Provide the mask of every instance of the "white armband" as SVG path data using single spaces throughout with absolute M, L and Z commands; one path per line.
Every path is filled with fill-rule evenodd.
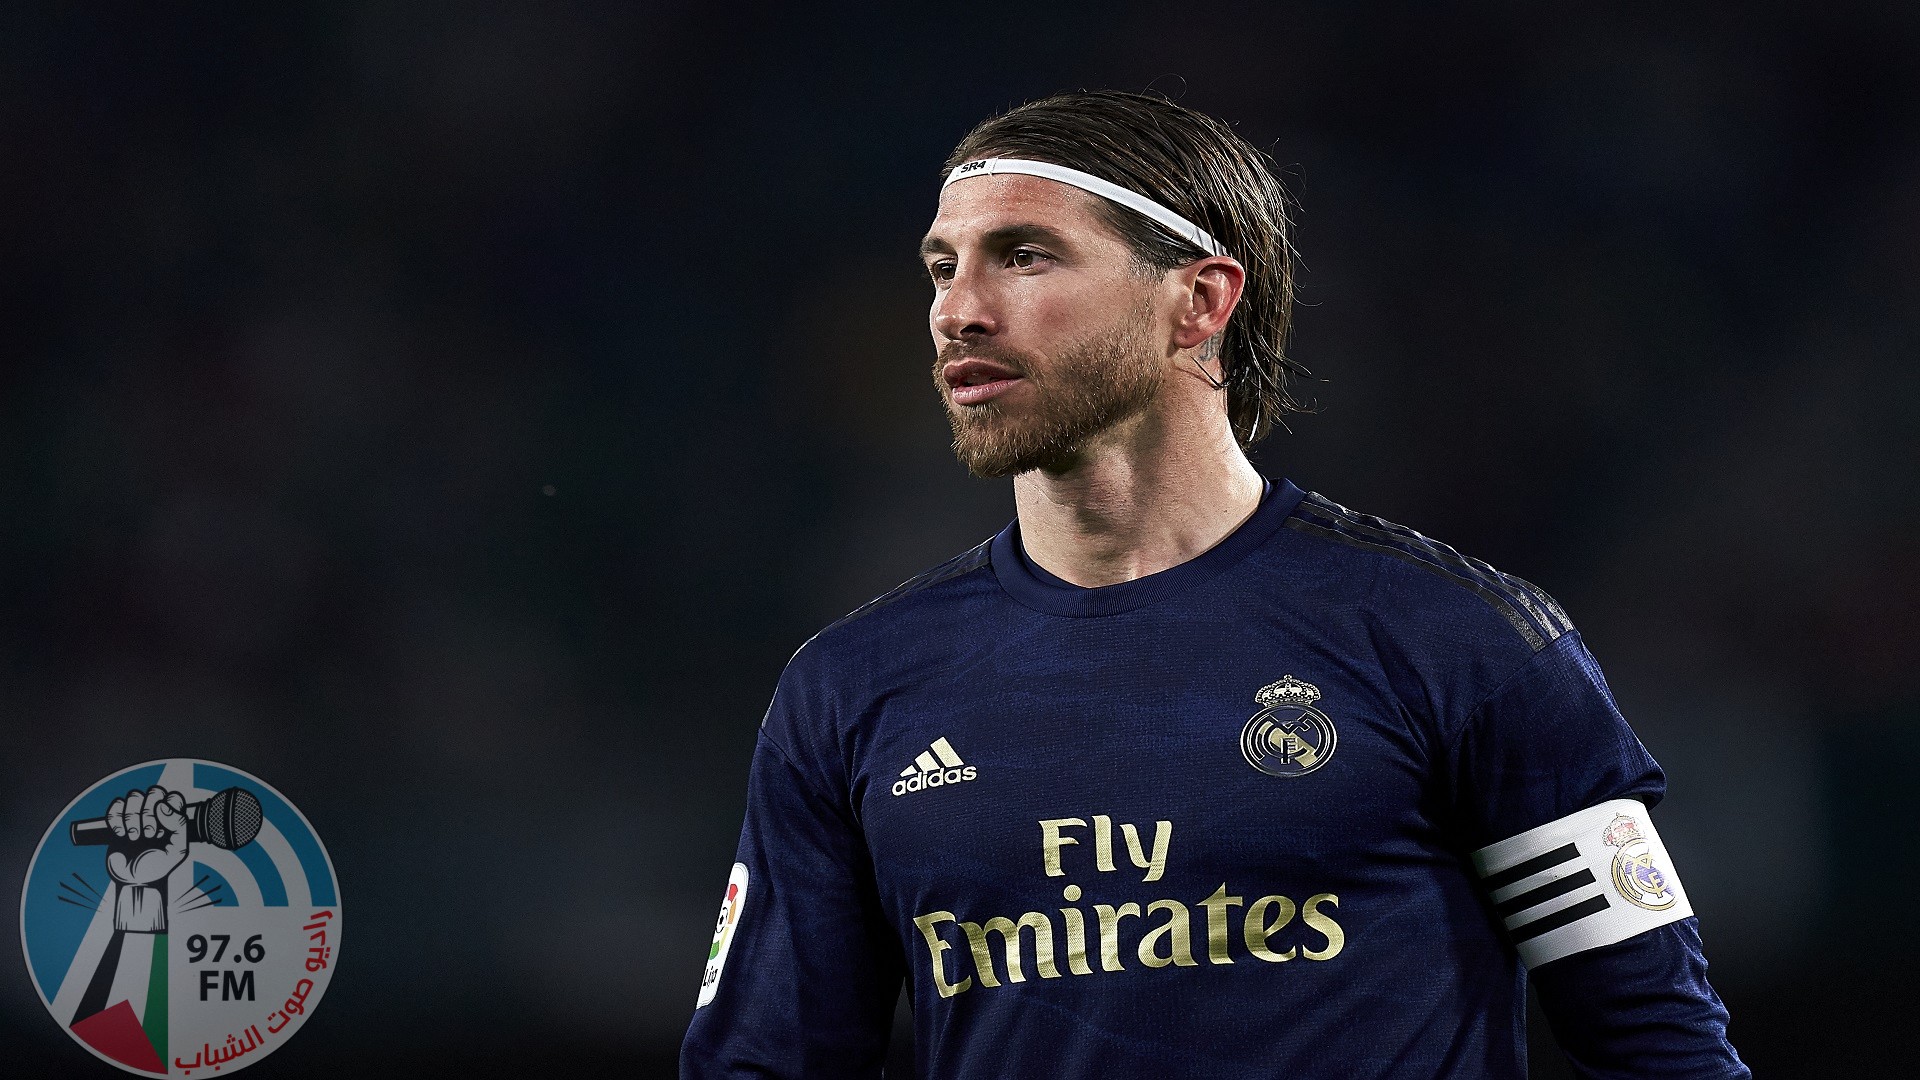
M 1473 864 L 1523 961 L 1530 969 L 1575 953 L 1618 942 L 1694 914 L 1646 807 L 1635 799 L 1618 799 L 1572 814 L 1476 851 Z

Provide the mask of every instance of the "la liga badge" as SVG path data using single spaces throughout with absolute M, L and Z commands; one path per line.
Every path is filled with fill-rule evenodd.
M 29 865 L 21 903 L 21 944 L 32 981 L 54 1020 L 89 1053 L 127 1072 L 152 1076 L 225 1075 L 259 1061 L 298 1032 L 318 1004 L 338 963 L 343 920 L 339 884 L 327 852 L 306 818 L 284 796 L 256 776 L 211 761 L 177 758 L 138 764 L 108 777 L 75 798 L 48 828 Z
M 704 1007 L 714 1000 L 740 917 L 744 908 L 750 873 L 743 863 L 735 863 L 730 874 L 728 886 L 718 917 L 698 998 L 696 1008 Z

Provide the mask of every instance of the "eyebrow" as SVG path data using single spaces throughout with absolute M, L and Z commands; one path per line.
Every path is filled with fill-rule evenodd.
M 1066 237 L 1051 228 L 1035 224 L 1015 224 L 988 231 L 980 240 L 984 246 L 999 248 L 1025 242 L 1034 242 L 1057 246 L 1067 246 Z M 943 238 L 930 234 L 920 243 L 919 253 L 923 257 L 934 254 L 950 254 L 954 252 L 953 246 Z

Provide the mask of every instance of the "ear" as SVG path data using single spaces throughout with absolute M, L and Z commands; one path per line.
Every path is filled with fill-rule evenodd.
M 1233 258 L 1213 255 L 1172 271 L 1170 277 L 1178 286 L 1178 302 L 1174 315 L 1172 343 L 1179 349 L 1195 349 L 1225 328 L 1243 293 L 1245 281 L 1245 269 Z

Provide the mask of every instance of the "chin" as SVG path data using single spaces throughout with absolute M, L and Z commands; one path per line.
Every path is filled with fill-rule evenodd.
M 999 430 L 984 432 L 977 428 L 967 429 L 956 423 L 952 448 L 957 459 L 974 476 L 985 479 L 998 479 L 1038 470 L 1057 472 L 1069 468 L 1078 456 L 1078 441 L 1060 438 L 1060 432 L 1042 433 Z

